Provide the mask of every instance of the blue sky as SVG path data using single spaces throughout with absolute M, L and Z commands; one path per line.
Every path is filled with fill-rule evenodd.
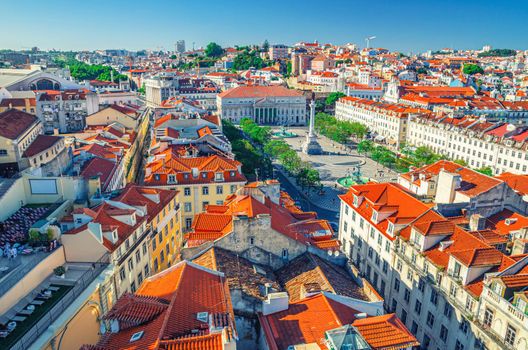
M 266 38 L 271 43 L 293 44 L 298 41 L 317 41 L 338 44 L 352 42 L 363 46 L 365 36 L 377 35 L 373 45 L 407 53 L 447 47 L 476 49 L 487 43 L 497 48 L 528 49 L 528 0 L 518 0 L 354 0 L 279 0 L 250 1 L 236 0 L 127 0 L 49 0 L 44 2 L 35 0 L 3 0 L 0 9 L 0 48 L 20 49 L 30 47 L 82 50 L 87 49 L 122 48 L 134 50 L 144 48 L 173 50 L 176 40 L 184 39 L 189 49 L 194 41 L 196 47 L 204 46 L 211 40 L 224 46 L 239 44 L 262 43 Z

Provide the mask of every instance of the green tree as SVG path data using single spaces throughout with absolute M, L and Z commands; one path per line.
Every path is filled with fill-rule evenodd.
M 143 83 L 141 87 L 141 88 L 138 89 L 137 92 L 143 95 L 145 95 L 146 91 L 145 84 Z
M 264 52 L 268 52 L 270 46 L 268 40 L 266 39 L 263 44 L 262 47 L 262 51 Z
M 331 92 L 327 98 L 326 97 L 325 104 L 328 106 L 333 106 L 338 99 L 347 95 L 341 92 L 332 92 L 332 94 Z
M 453 160 L 453 162 L 462 166 L 466 167 L 468 165 L 466 161 L 463 159 L 457 159 Z
M 372 151 L 374 148 L 374 144 L 372 141 L 368 140 L 363 140 L 357 144 L 357 149 L 358 153 L 361 153 L 366 154 L 372 152 Z
M 233 62 L 233 68 L 237 70 L 246 70 L 250 68 L 254 68 L 258 69 L 262 68 L 266 65 L 263 59 L 257 55 L 257 51 L 252 51 L 244 50 L 236 56 Z
M 493 171 L 491 167 L 487 166 L 488 167 L 484 167 L 476 169 L 477 172 L 484 174 L 488 176 L 493 176 Z
M 516 50 L 508 49 L 493 49 L 488 51 L 479 53 L 477 57 L 505 57 L 514 56 L 517 54 Z
M 268 142 L 267 142 L 265 146 L 264 147 L 264 152 L 271 156 L 273 158 L 278 158 L 279 155 L 289 150 L 290 146 L 283 140 L 272 140 Z
M 217 58 L 223 55 L 223 50 L 221 46 L 214 42 L 210 42 L 206 47 L 204 52 L 207 57 L 213 58 Z
M 465 64 L 463 67 L 463 73 L 469 75 L 473 75 L 478 73 L 480 74 L 484 73 L 484 70 L 479 65 L 473 64 Z

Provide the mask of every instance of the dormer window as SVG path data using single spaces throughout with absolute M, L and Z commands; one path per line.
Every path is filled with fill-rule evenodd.
M 173 174 L 169 175 L 168 176 L 168 183 L 175 183 L 176 181 L 176 176 Z
M 118 237 L 117 230 L 114 230 L 112 233 L 113 240 L 116 241 L 118 240 Z
M 376 223 L 378 222 L 378 212 L 374 210 L 373 209 L 371 220 Z
M 231 177 L 235 177 L 236 173 L 235 171 L 230 171 L 230 175 Z
M 222 181 L 223 179 L 223 173 L 219 172 L 215 173 L 215 180 L 218 181 Z
M 353 204 L 356 208 L 359 204 L 359 199 L 358 197 L 354 195 L 353 202 Z
M 205 173 L 202 173 L 202 178 L 205 178 L 203 179 L 207 178 L 207 173 L 203 172 Z
M 160 180 L 160 175 L 159 174 L 155 174 L 154 177 L 155 180 L 158 181 Z
M 394 233 L 394 224 L 390 222 L 389 221 L 387 232 L 391 235 L 395 234 Z

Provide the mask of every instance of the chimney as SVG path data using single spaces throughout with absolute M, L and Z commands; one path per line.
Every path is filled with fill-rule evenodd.
M 470 216 L 469 223 L 469 227 L 470 231 L 477 231 L 485 229 L 485 218 L 479 214 L 473 214 Z
M 270 293 L 267 295 L 267 299 L 263 301 L 262 307 L 262 311 L 263 315 L 267 315 L 272 314 L 278 312 L 287 310 L 289 306 L 289 295 L 285 292 L 277 292 L 275 293 Z
M 460 188 L 461 180 L 461 176 L 455 173 L 451 173 L 444 170 L 441 170 L 438 176 L 438 182 L 435 200 L 436 203 L 445 204 L 449 204 L 454 202 L 456 194 L 456 191 Z

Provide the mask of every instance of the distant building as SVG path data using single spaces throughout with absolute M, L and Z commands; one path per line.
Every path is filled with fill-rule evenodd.
M 176 43 L 175 48 L 177 53 L 182 54 L 185 52 L 185 40 L 178 40 Z
M 289 55 L 288 50 L 288 46 L 281 44 L 274 44 L 276 45 L 271 45 L 268 52 L 271 60 L 275 60 L 288 58 Z
M 53 91 L 39 92 L 37 96 L 37 115 L 43 124 L 44 132 L 49 133 L 53 133 L 56 129 L 61 133 L 69 133 L 83 130 L 86 124 L 85 119 L 87 115 L 87 100 L 92 98 L 91 94 L 87 94 L 81 90 L 69 90 L 67 91 Z
M 259 124 L 284 125 L 306 125 L 306 97 L 299 92 L 295 90 L 288 89 L 282 86 L 241 86 L 223 92 L 217 96 L 217 108 L 222 118 L 237 123 L 244 117 L 250 118 Z

